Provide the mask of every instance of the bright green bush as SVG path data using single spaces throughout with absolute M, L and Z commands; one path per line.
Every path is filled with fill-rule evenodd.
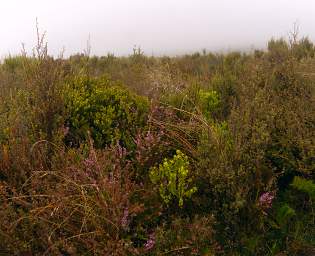
M 184 198 L 190 198 L 197 190 L 196 186 L 189 188 L 192 181 L 188 176 L 189 174 L 189 164 L 188 157 L 179 150 L 177 150 L 175 156 L 171 159 L 165 159 L 162 165 L 161 163 L 157 169 L 157 167 L 153 167 L 150 172 L 150 178 L 153 184 L 159 184 L 159 192 L 164 202 L 167 204 L 174 198 L 178 199 L 178 204 L 181 208 L 183 206 Z
M 216 91 L 212 90 L 208 91 L 204 90 L 200 90 L 199 92 L 200 102 L 201 100 L 202 111 L 204 115 L 207 119 L 210 119 L 212 117 L 212 113 L 218 109 L 220 103 L 220 99 L 218 94 Z
M 72 143 L 79 143 L 87 139 L 89 131 L 96 147 L 103 147 L 119 141 L 123 146 L 128 148 L 133 145 L 134 137 L 138 129 L 144 126 L 146 122 L 146 118 L 148 111 L 148 100 L 133 93 L 119 84 L 114 84 L 104 77 L 100 79 L 84 77 L 80 77 L 68 83 L 65 95 L 66 107 L 69 116 L 67 122 L 70 132 L 67 138 Z

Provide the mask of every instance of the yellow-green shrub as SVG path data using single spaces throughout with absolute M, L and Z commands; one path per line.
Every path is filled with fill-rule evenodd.
M 96 147 L 102 147 L 119 141 L 125 147 L 130 147 L 133 143 L 134 137 L 138 129 L 144 126 L 146 122 L 146 118 L 148 110 L 148 100 L 131 92 L 119 84 L 115 84 L 105 78 L 96 78 L 80 77 L 70 81 L 67 85 L 65 95 L 66 107 L 68 114 L 67 124 L 69 127 L 69 133 L 67 137 L 67 141 L 73 144 L 77 144 L 85 140 L 89 131 Z
M 171 159 L 165 159 L 162 164 L 160 164 L 158 168 L 156 167 L 152 168 L 150 172 L 150 178 L 153 183 L 159 185 L 159 191 L 160 195 L 165 203 L 167 204 L 174 198 L 178 199 L 178 204 L 181 208 L 183 206 L 184 198 L 190 198 L 192 194 L 197 191 L 197 187 L 190 187 L 192 180 L 188 178 L 189 172 L 189 164 L 188 157 L 179 150 L 177 150 L 175 156 Z

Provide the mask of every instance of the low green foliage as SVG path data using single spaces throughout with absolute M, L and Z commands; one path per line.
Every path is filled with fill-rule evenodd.
M 313 200 L 315 200 L 315 184 L 310 180 L 305 179 L 300 177 L 294 177 L 294 179 L 291 185 L 298 190 L 308 194 L 312 199 Z
M 290 219 L 291 218 L 296 215 L 296 214 L 295 210 L 291 208 L 288 204 L 283 204 L 278 210 L 277 208 L 276 218 L 277 222 L 280 226 L 280 227 L 285 225 Z

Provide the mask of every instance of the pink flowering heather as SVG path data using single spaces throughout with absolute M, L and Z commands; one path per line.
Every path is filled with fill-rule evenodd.
M 268 209 L 272 207 L 272 202 L 274 198 L 274 193 L 270 192 L 266 192 L 262 194 L 259 199 L 259 203 L 260 207 L 265 208 L 263 209 Z
M 84 159 L 83 164 L 84 162 L 84 166 L 89 169 L 93 167 L 94 167 L 95 163 L 94 158 L 93 160 L 90 156 L 89 158 Z
M 154 151 L 155 153 L 159 150 L 159 146 L 165 146 L 166 142 L 162 141 L 162 136 L 163 138 L 164 132 L 162 131 L 157 132 L 159 133 L 154 133 L 150 131 L 149 131 L 144 134 L 138 134 L 135 139 L 134 141 L 136 145 L 136 158 L 138 162 L 142 162 L 142 163 L 146 162 L 146 161 L 151 158 Z
M 122 229 L 127 229 L 129 224 L 129 211 L 127 207 L 126 209 L 125 207 L 123 216 L 121 220 L 121 226 L 124 228 Z
M 127 155 L 127 151 L 126 148 L 122 147 L 118 142 L 116 148 L 116 152 L 117 156 L 121 159 L 123 158 Z
M 155 236 L 153 232 L 152 234 L 150 234 L 149 238 L 146 242 L 144 246 L 144 247 L 146 250 L 150 250 L 153 249 L 154 245 L 155 247 Z
M 62 127 L 62 131 L 64 136 L 67 136 L 69 132 L 70 128 L 66 126 L 67 127 Z

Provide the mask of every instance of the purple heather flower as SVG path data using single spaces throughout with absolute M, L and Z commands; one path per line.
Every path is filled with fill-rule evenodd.
M 155 245 L 155 236 L 153 232 L 152 234 L 150 234 L 149 238 L 146 242 L 144 246 L 145 249 L 147 250 L 151 250 Z
M 70 128 L 68 127 L 63 127 L 62 130 L 64 136 L 66 136 L 69 132 Z
M 90 168 L 94 166 L 95 165 L 95 161 L 93 160 L 94 159 L 88 158 L 84 160 L 84 164 L 86 168 Z
M 117 146 L 116 150 L 118 151 L 116 151 L 119 158 L 122 158 L 126 156 L 127 152 L 125 148 L 123 147 L 118 143 L 117 142 Z
M 151 132 L 149 131 L 148 131 L 145 139 L 146 139 L 147 142 L 152 143 L 152 142 L 154 139 L 154 138 Z
M 124 229 L 128 229 L 127 228 L 129 224 L 129 218 L 128 220 L 129 216 L 129 211 L 127 207 L 126 209 L 125 207 L 123 216 L 121 220 L 121 224 Z
M 259 203 L 260 207 L 267 209 L 272 207 L 272 202 L 274 198 L 275 197 L 273 193 L 269 192 L 266 192 L 262 194 L 259 199 Z

